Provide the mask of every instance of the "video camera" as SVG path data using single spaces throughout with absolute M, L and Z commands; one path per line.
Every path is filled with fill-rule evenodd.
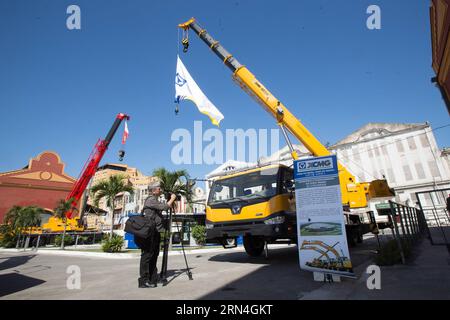
M 167 192 L 168 193 L 164 193 L 164 195 L 167 201 L 168 199 L 169 201 L 171 194 L 171 193 Z M 174 200 L 178 201 L 181 201 L 182 196 L 180 194 L 176 194 L 176 199 Z

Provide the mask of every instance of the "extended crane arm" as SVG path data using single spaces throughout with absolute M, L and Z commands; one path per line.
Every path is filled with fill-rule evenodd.
M 73 199 L 72 206 L 73 208 L 76 207 L 84 192 L 89 182 L 94 175 L 97 169 L 99 164 L 105 153 L 111 141 L 123 120 L 129 120 L 129 116 L 120 112 L 116 117 L 116 118 L 112 126 L 104 140 L 99 139 L 95 145 L 93 150 L 83 168 L 81 173 L 72 190 L 68 196 L 67 196 L 66 200 Z M 72 218 L 73 214 L 73 209 L 67 215 L 68 218 Z
M 187 22 L 178 26 L 186 30 L 190 28 L 202 39 L 233 73 L 233 77 L 244 90 L 255 99 L 273 116 L 277 119 L 277 122 L 282 124 L 287 127 L 292 134 L 297 138 L 316 156 L 325 156 L 331 154 L 308 130 L 273 94 L 269 92 L 259 80 L 244 66 L 239 63 L 218 41 L 214 40 L 208 32 L 200 27 L 193 17 Z
M 330 155 L 330 151 L 322 144 L 314 136 L 259 80 L 218 42 L 204 29 L 200 27 L 194 17 L 184 23 L 178 26 L 186 31 L 190 29 L 194 31 L 210 48 L 233 73 L 233 78 L 239 85 L 244 90 L 260 104 L 267 111 L 275 118 L 280 126 L 285 127 L 315 156 L 325 156 Z M 366 195 L 371 196 L 388 196 L 392 195 L 387 186 L 387 183 L 383 184 L 381 179 L 372 186 L 372 193 L 368 183 L 357 184 L 354 176 L 343 166 L 339 162 L 339 173 L 343 202 L 351 207 L 365 207 L 367 203 Z M 293 149 L 291 154 L 295 160 L 299 157 Z M 376 185 L 377 190 L 373 190 Z

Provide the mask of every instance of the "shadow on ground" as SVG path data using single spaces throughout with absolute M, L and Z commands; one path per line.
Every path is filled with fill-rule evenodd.
M 167 281 L 165 285 L 169 285 L 172 281 L 181 276 L 185 276 L 186 278 L 190 277 L 188 275 L 188 269 L 186 268 L 183 269 L 167 270 Z M 196 268 L 189 268 L 189 270 L 191 273 L 191 278 L 192 276 L 192 271 Z
M 4 274 L 0 275 L 0 297 L 2 297 L 14 293 L 36 286 L 40 285 L 46 282 L 42 280 L 26 276 L 21 274 L 15 273 L 10 273 L 8 274 Z
M 3 270 L 14 268 L 18 266 L 22 265 L 26 263 L 31 259 L 35 257 L 35 255 L 22 255 L 20 256 L 14 256 L 2 258 L 0 258 L 0 271 Z
M 235 263 L 250 263 L 262 266 L 258 269 L 220 288 L 201 297 L 200 299 L 222 300 L 227 299 L 285 300 L 294 300 L 302 298 L 304 295 L 324 285 L 323 282 L 314 282 L 312 272 L 301 270 L 299 266 L 298 254 L 296 244 L 288 247 L 284 248 L 269 249 L 268 259 L 263 256 L 259 257 L 250 257 L 241 252 L 233 252 L 220 254 L 212 256 L 209 260 L 213 261 Z M 350 254 L 354 268 L 360 266 L 368 262 L 372 261 L 376 254 L 376 250 L 378 246 L 375 238 L 364 240 L 364 243 L 350 249 Z M 354 280 L 344 279 L 341 281 L 352 281 Z

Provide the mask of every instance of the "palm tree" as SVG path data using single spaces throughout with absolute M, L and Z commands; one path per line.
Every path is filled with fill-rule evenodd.
M 134 192 L 133 187 L 129 183 L 125 182 L 126 177 L 122 175 L 113 175 L 108 178 L 110 179 L 100 181 L 91 188 L 91 192 L 93 196 L 94 200 L 94 205 L 98 207 L 100 199 L 106 198 L 108 208 L 112 209 L 111 210 L 111 231 L 110 238 L 111 240 L 113 235 L 114 217 L 114 213 L 115 207 L 114 200 L 119 193 L 126 192 L 133 194 Z
M 20 235 L 19 231 L 17 227 L 17 223 L 16 221 L 18 220 L 19 214 L 23 207 L 15 205 L 6 213 L 3 223 L 8 226 L 11 231 L 15 234 L 19 234 L 16 245 L 16 248 L 18 248 L 20 241 Z
M 164 168 L 159 168 L 154 170 L 152 175 L 159 179 L 161 189 L 163 190 L 167 200 L 170 193 L 183 196 L 189 204 L 192 200 L 193 194 L 193 184 L 189 178 L 189 175 L 186 170 L 179 170 L 171 172 Z M 170 216 L 169 223 L 168 225 L 170 230 L 172 224 L 171 215 Z M 168 245 L 170 249 L 172 245 L 172 240 L 170 237 Z
M 64 249 L 64 241 L 66 232 L 67 222 L 67 218 L 66 214 L 70 211 L 74 209 L 73 205 L 75 198 L 71 198 L 67 200 L 62 199 L 57 203 L 57 207 L 55 208 L 54 209 L 54 216 L 62 220 L 64 224 L 64 229 L 62 238 L 61 243 L 61 249 Z
M 28 233 L 31 234 L 32 228 L 41 225 L 41 215 L 45 213 L 44 209 L 40 207 L 34 206 L 19 207 L 15 206 L 10 210 L 15 209 L 11 213 L 11 219 L 14 219 L 12 225 L 15 230 L 19 230 L 19 238 L 23 230 L 28 230 Z
M 15 205 L 9 210 L 8 211 L 5 216 L 4 219 L 3 223 L 6 224 L 13 226 L 14 226 L 19 215 L 19 213 L 23 207 Z
M 193 184 L 190 179 L 189 175 L 186 170 L 179 170 L 171 172 L 164 168 L 158 168 L 153 171 L 153 175 L 159 179 L 161 187 L 165 194 L 169 194 L 171 193 L 183 196 L 189 204 L 192 200 L 193 194 Z

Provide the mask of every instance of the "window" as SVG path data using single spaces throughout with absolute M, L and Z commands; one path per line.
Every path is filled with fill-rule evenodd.
M 407 139 L 408 145 L 410 150 L 415 150 L 417 148 L 414 140 L 414 137 L 408 137 Z
M 409 165 L 405 165 L 403 166 L 403 170 L 405 177 L 406 181 L 408 181 L 412 180 L 412 176 L 411 171 Z
M 422 134 L 421 136 L 420 134 L 420 139 L 422 147 L 424 148 L 428 148 L 429 146 L 429 144 L 426 134 Z
M 435 162 L 433 161 L 429 161 L 428 163 L 432 177 L 440 177 L 439 171 L 437 166 Z
M 380 156 L 379 148 L 375 146 L 374 149 L 375 156 L 378 157 Z
M 215 181 L 211 190 L 208 202 L 212 204 L 220 202 L 229 203 L 232 201 L 238 200 L 247 201 L 270 197 L 276 194 L 277 184 L 277 172 L 273 173 L 268 170 L 265 172 L 254 172 L 238 176 Z
M 404 152 L 404 150 L 403 146 L 402 141 L 398 140 L 396 141 L 396 145 L 398 152 Z
M 431 197 L 429 193 L 426 193 L 422 194 L 422 196 L 421 200 L 423 200 L 423 201 L 422 205 L 427 206 L 433 205 L 432 204 L 432 202 Z
M 416 163 L 415 166 L 416 172 L 417 170 L 418 178 L 421 179 L 425 179 L 425 175 L 423 167 L 421 163 Z

